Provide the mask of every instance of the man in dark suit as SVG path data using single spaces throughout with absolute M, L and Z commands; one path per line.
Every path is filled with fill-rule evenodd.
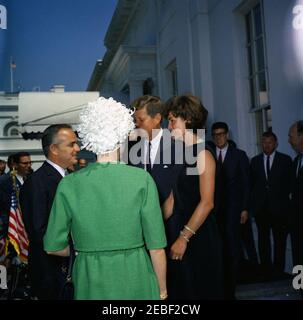
M 56 256 L 47 255 L 43 248 L 43 238 L 46 231 L 50 212 L 57 187 L 60 181 L 65 175 L 65 171 L 68 167 L 77 163 L 77 154 L 80 149 L 77 143 L 77 138 L 74 132 L 70 126 L 65 124 L 53 125 L 49 127 L 44 131 L 42 139 L 42 145 L 43 151 L 47 159 L 40 168 L 29 177 L 21 189 L 20 198 L 20 202 L 24 220 L 25 227 L 29 238 L 29 270 L 32 294 L 39 299 L 48 300 L 58 299 L 61 287 L 64 280 L 62 270 L 63 258 Z
M 224 245 L 223 251 L 224 255 L 224 287 L 226 299 L 235 299 L 235 290 L 241 255 L 241 224 L 246 224 L 248 217 L 249 183 L 249 161 L 245 152 L 235 147 L 228 143 L 229 133 L 228 125 L 223 122 L 217 122 L 212 125 L 212 135 L 216 148 L 217 165 L 216 192 L 216 211 L 217 221 L 221 231 Z
M 5 174 L 6 166 L 6 162 L 7 161 L 0 159 L 0 176 L 1 176 Z
M 136 126 L 139 130 L 141 139 L 135 141 L 137 145 L 132 144 L 129 148 L 129 163 L 142 168 L 150 173 L 154 180 L 158 189 L 160 204 L 162 205 L 169 196 L 171 192 L 177 176 L 177 173 L 181 166 L 175 163 L 182 163 L 181 157 L 183 148 L 182 144 L 171 139 L 170 132 L 161 128 L 162 115 L 164 106 L 159 97 L 146 95 L 139 98 L 132 103 L 132 106 L 135 110 L 135 118 Z M 132 151 L 133 146 L 139 151 L 136 154 L 138 161 L 134 161 L 134 154 Z
M 0 237 L 6 237 L 7 233 L 9 215 L 11 204 L 11 198 L 14 186 L 13 175 L 15 175 L 16 181 L 16 191 L 19 191 L 24 182 L 26 178 L 29 174 L 31 169 L 31 158 L 28 152 L 19 152 L 14 155 L 14 165 L 15 171 L 11 171 L 5 174 L 0 177 Z
M 276 151 L 278 143 L 276 135 L 272 132 L 264 132 L 262 138 L 262 146 L 263 152 L 252 159 L 250 164 L 251 180 L 251 208 L 256 221 L 258 232 L 258 244 L 261 266 L 262 270 L 266 276 L 274 275 L 277 276 L 283 275 L 285 264 L 286 244 L 289 220 L 289 213 L 291 182 L 291 177 L 292 159 L 287 155 Z M 273 236 L 274 259 L 272 264 L 270 233 L 271 229 Z
M 290 128 L 289 131 L 289 142 L 293 148 L 297 153 L 297 155 L 293 162 L 292 179 L 292 190 L 291 205 L 292 209 L 291 216 L 291 239 L 292 243 L 293 263 L 295 265 L 303 265 L 303 120 L 295 122 Z M 303 292 L 301 289 L 301 295 Z

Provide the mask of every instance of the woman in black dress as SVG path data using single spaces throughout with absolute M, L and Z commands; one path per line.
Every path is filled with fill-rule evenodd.
M 222 299 L 222 263 L 221 242 L 215 219 L 212 212 L 214 206 L 215 178 L 216 165 L 215 160 L 210 151 L 206 149 L 198 131 L 204 128 L 208 112 L 197 97 L 189 95 L 170 98 L 165 107 L 170 129 L 175 139 L 182 139 L 185 147 L 183 167 L 178 177 L 177 182 L 170 196 L 164 204 L 164 214 L 166 221 L 166 228 L 168 244 L 168 264 L 167 279 L 169 299 Z M 189 161 L 191 153 L 194 161 Z

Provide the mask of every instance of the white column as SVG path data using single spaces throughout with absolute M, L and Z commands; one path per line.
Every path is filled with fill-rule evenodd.
M 130 103 L 139 97 L 143 95 L 143 80 L 130 80 L 129 83 L 129 89 L 130 99 Z

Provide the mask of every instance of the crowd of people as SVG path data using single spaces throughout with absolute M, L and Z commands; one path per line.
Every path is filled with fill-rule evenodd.
M 9 173 L 4 173 L 5 165 L 0 178 L 0 239 L 7 239 L 12 193 L 16 191 L 28 242 L 28 275 L 31 298 L 56 300 L 62 298 L 62 289 L 71 252 L 76 254 L 72 276 L 75 289 L 75 299 L 135 299 L 204 300 L 234 299 L 242 260 L 246 258 L 251 260 L 255 269 L 266 278 L 284 276 L 287 234 L 291 235 L 293 265 L 303 265 L 303 213 L 302 203 L 303 181 L 303 121 L 298 121 L 290 126 L 288 138 L 297 155 L 293 162 L 289 156 L 278 151 L 278 138 L 272 130 L 262 133 L 262 152 L 251 159 L 230 139 L 228 123 L 214 122 L 211 127 L 212 140 L 206 141 L 202 134 L 207 122 L 208 111 L 197 97 L 189 94 L 171 98 L 164 103 L 159 97 L 147 95 L 138 98 L 128 108 L 112 99 L 101 98 L 87 105 L 81 112 L 77 135 L 68 124 L 55 124 L 45 129 L 42 139 L 42 147 L 46 160 L 36 172 L 31 171 L 31 156 L 24 151 L 8 158 Z M 78 136 L 83 147 L 97 155 L 97 161 L 88 165 L 84 159 L 77 159 L 79 149 Z M 258 256 L 252 232 L 252 216 L 255 220 L 258 233 Z M 169 135 L 162 125 L 165 118 L 168 124 Z M 271 231 L 273 236 L 273 260 L 271 249 Z

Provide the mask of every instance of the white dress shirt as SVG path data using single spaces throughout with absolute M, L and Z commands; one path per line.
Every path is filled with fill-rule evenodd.
M 151 141 L 147 140 L 144 141 L 144 154 L 147 155 L 148 155 L 148 147 L 150 141 L 151 143 L 150 157 L 151 163 L 151 168 L 152 168 L 155 161 L 156 157 L 159 147 L 160 143 L 163 133 L 163 129 L 161 128 L 157 134 Z M 144 167 L 146 171 L 146 164 L 147 160 L 145 157 L 144 162 L 145 160 Z
M 65 177 L 65 169 L 64 169 L 50 160 L 48 159 L 46 159 L 47 164 L 48 163 L 61 174 L 62 177 Z
M 18 174 L 16 176 L 21 185 L 23 185 L 24 181 L 24 178 Z
M 216 153 L 217 159 L 218 161 L 220 152 L 221 151 L 222 160 L 222 164 L 224 162 L 228 148 L 229 145 L 227 144 L 224 148 L 220 149 L 221 148 L 216 147 Z
M 266 176 L 268 179 L 268 175 L 266 167 L 267 160 L 267 156 L 264 152 L 263 154 L 263 157 L 264 169 Z M 270 171 L 274 160 L 274 159 L 276 151 L 275 151 L 268 157 L 270 157 L 270 161 L 269 159 L 270 165 Z

